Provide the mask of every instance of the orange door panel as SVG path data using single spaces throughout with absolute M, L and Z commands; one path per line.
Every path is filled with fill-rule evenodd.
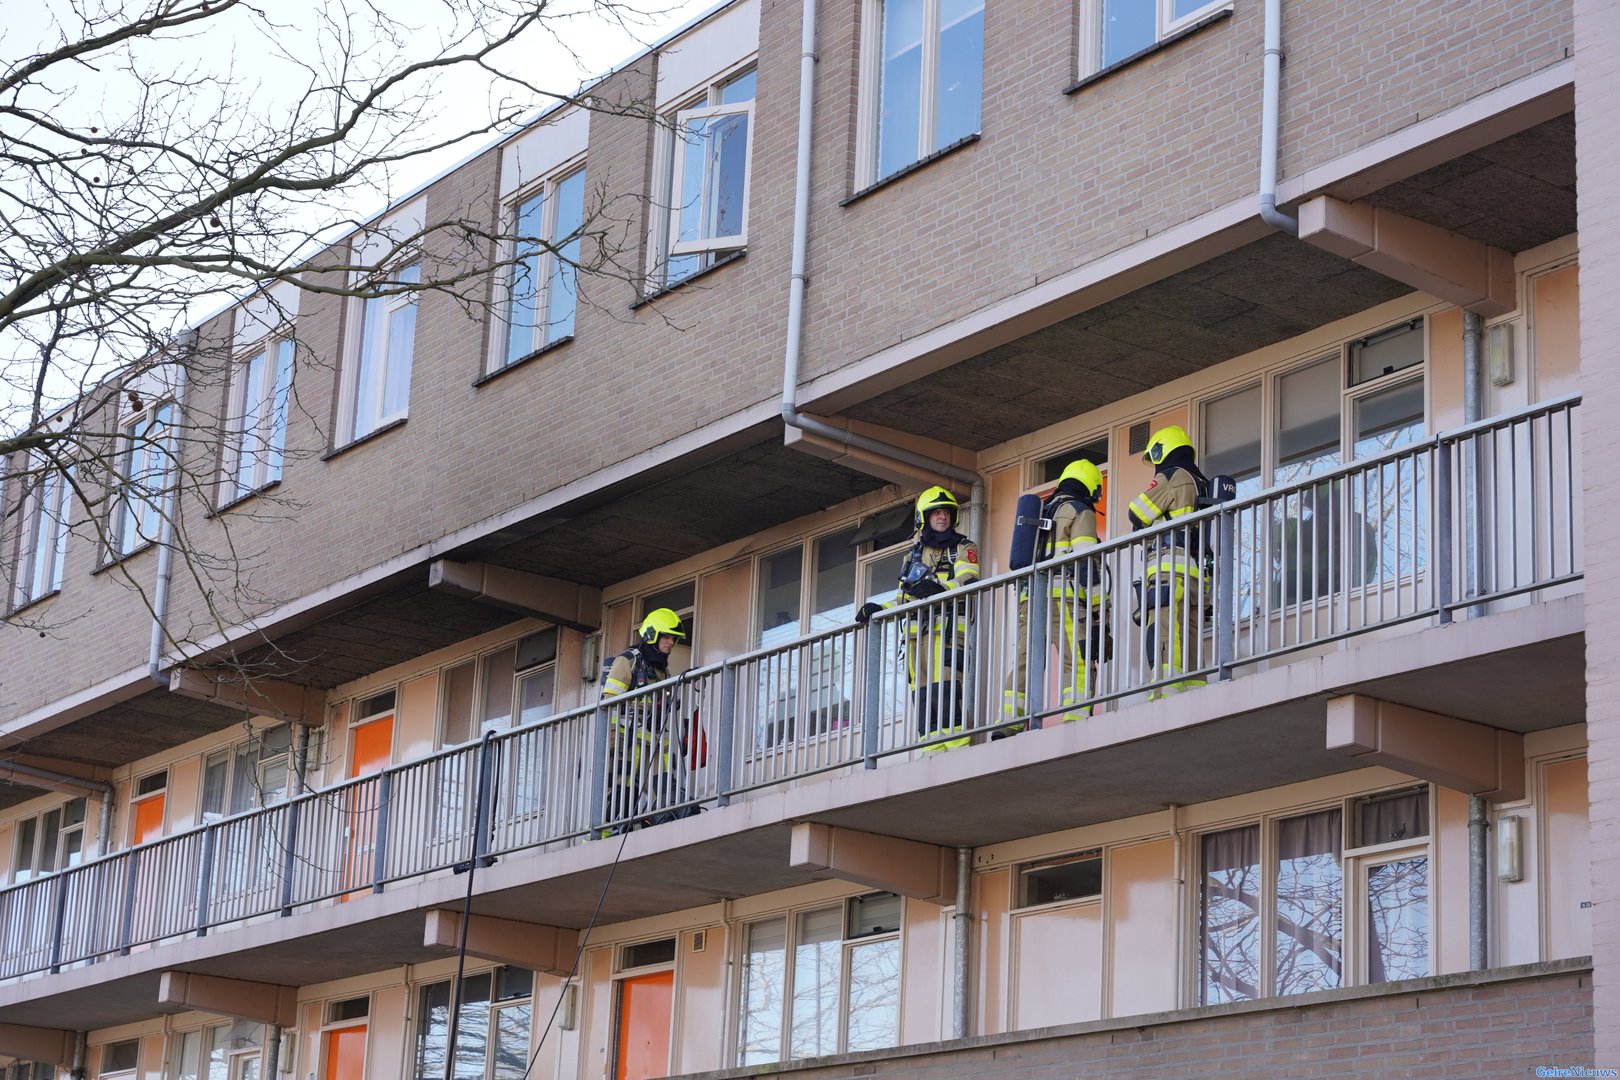
M 145 799 L 133 805 L 131 844 L 141 844 L 158 838 L 162 835 L 164 816 L 165 796 L 160 794 Z
M 345 791 L 346 812 L 344 818 L 348 833 L 343 873 L 344 887 L 364 886 L 372 881 L 378 810 L 379 784 L 373 781 L 354 785 Z M 388 716 L 353 729 L 348 774 L 351 779 L 372 775 L 387 767 L 392 753 L 393 718 Z M 364 894 L 363 889 L 343 894 L 344 902 Z
M 367 1030 L 367 1025 L 362 1025 L 328 1031 L 325 1035 L 325 1059 L 324 1080 L 363 1080 Z
M 669 1075 L 673 994 L 673 972 L 663 972 L 624 980 L 620 982 L 616 1066 L 616 1080 L 648 1080 Z

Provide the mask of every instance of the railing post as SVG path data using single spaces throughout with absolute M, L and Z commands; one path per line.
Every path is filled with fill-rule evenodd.
M 479 783 L 474 842 L 474 858 L 486 866 L 495 861 L 488 856 L 491 837 L 493 815 L 492 810 L 495 785 L 493 781 L 494 769 L 494 760 L 498 753 L 494 741 L 496 732 L 492 729 L 486 731 L 480 746 Z
M 200 938 L 207 935 L 208 921 L 208 910 L 210 902 L 215 846 L 216 828 L 209 828 L 203 834 L 196 897 L 196 936 Z
M 1047 667 L 1050 645 L 1048 638 L 1053 571 L 1037 569 L 1028 579 L 1028 612 L 1027 641 L 1014 644 L 1026 648 L 1026 667 L 1027 679 L 1025 705 L 1026 726 L 1036 727 L 1036 719 L 1045 709 L 1045 696 L 1047 685 Z
M 882 624 L 869 623 L 864 631 L 865 639 L 864 651 L 865 671 L 862 707 L 862 728 L 864 768 L 875 769 L 877 765 L 881 708 L 882 664 L 883 643 L 885 635 Z
M 140 859 L 143 850 L 139 847 L 135 847 L 128 852 L 125 860 L 126 866 L 126 882 L 122 907 L 118 955 L 123 956 L 129 955 L 132 942 L 133 927 L 136 893 Z
M 384 770 L 378 779 L 376 817 L 373 857 L 372 892 L 376 895 L 384 890 L 391 801 L 392 773 Z
M 67 898 L 67 872 L 58 872 L 53 883 L 53 905 L 50 973 L 55 974 L 59 972 L 61 967 L 64 944 Z
M 289 917 L 293 910 L 292 900 L 297 846 L 301 813 L 302 799 L 295 798 L 286 805 L 287 826 L 284 844 L 283 872 L 280 917 Z
M 1216 516 L 1217 549 L 1216 554 L 1216 622 L 1217 679 L 1222 681 L 1231 679 L 1235 653 L 1235 539 L 1236 535 L 1235 512 L 1223 507 Z
M 730 790 L 733 783 L 733 759 L 737 711 L 738 669 L 736 665 L 727 663 L 722 670 L 720 726 L 717 732 L 717 753 L 716 772 L 717 806 L 727 806 L 730 801 Z
M 609 721 L 607 705 L 598 705 L 595 714 L 595 722 L 592 734 L 591 771 L 591 786 L 587 796 L 592 802 L 589 818 L 592 834 L 597 834 L 606 823 L 607 791 L 608 783 L 607 764 Z
M 1453 536 L 1452 501 L 1453 481 L 1452 462 L 1447 442 L 1437 439 L 1435 467 L 1435 532 L 1436 601 L 1438 612 L 1438 622 L 1442 625 L 1452 622 L 1450 606 L 1453 596 Z

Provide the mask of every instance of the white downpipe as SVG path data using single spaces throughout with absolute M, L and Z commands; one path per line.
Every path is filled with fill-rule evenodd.
M 801 43 L 799 109 L 790 286 L 781 414 L 786 425 L 827 439 L 946 476 L 971 487 L 966 526 L 969 535 L 982 542 L 984 538 L 985 481 L 977 472 L 800 414 L 796 402 L 800 367 L 808 233 L 816 45 L 817 0 L 803 0 Z
M 1260 168 L 1259 212 L 1262 219 L 1273 227 L 1294 236 L 1298 235 L 1298 218 L 1277 209 L 1276 202 L 1279 126 L 1280 72 L 1283 60 L 1280 42 L 1281 0 L 1264 0 L 1264 64 L 1262 108 L 1262 138 Z
M 161 654 L 166 635 L 165 626 L 172 573 L 172 557 L 174 544 L 175 518 L 178 512 L 181 483 L 180 464 L 183 446 L 180 438 L 188 383 L 186 362 L 190 359 L 190 346 L 196 339 L 194 331 L 186 345 L 187 358 L 178 365 L 178 377 L 174 405 L 175 422 L 169 434 L 169 452 L 174 474 L 170 487 L 165 497 L 152 608 L 153 614 L 148 657 L 148 676 L 155 683 L 167 689 L 170 680 L 161 667 Z

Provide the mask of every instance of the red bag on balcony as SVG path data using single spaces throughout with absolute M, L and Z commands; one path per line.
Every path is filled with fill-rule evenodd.
M 695 770 L 707 764 L 708 748 L 706 734 L 701 726 L 699 710 L 695 708 L 691 716 L 685 720 L 681 740 L 681 748 L 688 767 Z

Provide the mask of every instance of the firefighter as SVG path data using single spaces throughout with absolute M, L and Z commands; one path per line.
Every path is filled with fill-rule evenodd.
M 608 758 L 605 821 L 641 815 L 668 802 L 675 776 L 671 745 L 676 737 L 666 728 L 676 722 L 671 714 L 677 707 L 665 693 L 608 708 Z M 669 656 L 676 642 L 687 638 L 678 615 L 669 608 L 658 608 L 648 613 L 639 627 L 636 643 L 604 664 L 599 696 L 602 702 L 669 678 Z
M 905 626 L 908 684 L 915 704 L 919 737 L 925 739 L 968 730 L 962 691 L 969 621 L 964 602 L 930 607 L 911 617 Z M 873 614 L 908 602 L 937 596 L 977 581 L 981 573 L 977 545 L 957 530 L 959 505 L 953 493 L 937 485 L 921 493 L 914 505 L 915 540 L 902 565 L 897 596 L 885 603 L 867 602 L 856 613 L 856 622 L 864 626 Z M 932 750 L 946 750 L 968 745 L 970 738 L 962 735 L 926 748 Z
M 1046 642 L 1057 644 L 1064 723 L 1091 716 L 1091 706 L 1082 704 L 1089 693 L 1089 669 L 1103 660 L 1105 628 L 1102 621 L 1106 592 L 1096 560 L 1080 560 L 1049 572 Z M 1038 557 L 1059 559 L 1099 542 L 1098 503 L 1103 491 L 1101 471 L 1091 460 L 1079 459 L 1065 466 L 1055 491 L 1043 504 L 1041 516 L 1053 522 Z M 1012 681 L 1003 693 L 1003 718 L 1010 721 L 1025 716 L 1028 663 L 1029 606 L 1027 590 L 1020 598 L 1018 614 L 1017 661 Z M 1024 728 L 1019 724 L 996 731 L 994 738 L 1015 734 Z
M 1170 525 L 1169 529 L 1146 544 L 1143 579 L 1137 583 L 1140 606 L 1136 617 L 1144 629 L 1145 650 L 1154 680 L 1170 679 L 1150 695 L 1151 700 L 1205 685 L 1203 678 L 1174 678 L 1187 671 L 1206 602 L 1203 574 L 1204 551 L 1197 528 L 1173 528 L 1174 520 L 1192 513 L 1210 492 L 1210 483 L 1196 465 L 1196 452 L 1185 430 L 1178 426 L 1168 426 L 1152 434 L 1143 459 L 1155 468 L 1155 479 L 1129 505 L 1129 518 L 1134 529 L 1146 529 Z

